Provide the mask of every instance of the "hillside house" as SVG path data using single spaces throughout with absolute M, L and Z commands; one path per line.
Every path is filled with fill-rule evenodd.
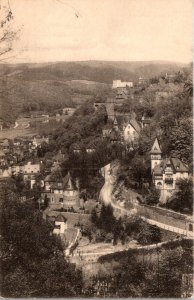
M 107 106 L 106 105 L 106 103 L 100 102 L 95 102 L 94 104 L 94 108 L 96 112 L 99 108 Z
M 176 75 L 174 74 L 170 74 L 166 73 L 165 75 L 165 79 L 169 82 L 174 82 L 174 81 L 176 77 Z
M 148 79 L 141 77 L 139 77 L 138 82 L 139 85 L 144 85 L 148 83 Z
M 10 178 L 12 174 L 11 168 L 10 167 L 5 169 L 0 168 L 0 180 Z
M 36 149 L 39 145 L 40 147 L 43 142 L 49 144 L 49 137 L 39 136 L 35 136 L 32 141 L 32 145 L 35 146 Z
M 141 130 L 141 126 L 139 124 L 136 120 L 135 118 L 129 118 L 131 119 L 126 118 L 124 119 L 123 132 L 124 140 L 126 144 L 135 144 L 139 136 Z
M 150 126 L 151 120 L 149 117 L 145 117 L 145 115 L 143 115 L 141 119 L 141 127 L 143 128 L 147 126 Z
M 179 158 L 174 157 L 162 159 L 162 152 L 161 150 L 157 139 L 155 139 L 153 146 L 150 152 L 151 158 L 151 167 L 153 183 L 154 183 L 155 187 L 161 191 L 160 198 L 160 202 L 162 203 L 166 203 L 167 201 L 178 188 L 178 181 L 181 179 L 185 179 L 189 177 L 189 173 L 188 166 L 182 162 Z
M 61 214 L 60 214 L 56 217 L 55 222 L 54 228 L 53 230 L 53 234 L 60 235 L 60 234 L 64 234 L 64 233 L 67 228 L 67 219 Z
M 95 147 L 94 143 L 89 143 L 86 148 L 86 153 L 91 154 L 95 152 L 96 150 L 96 145 Z
M 126 88 L 127 87 L 132 88 L 133 86 L 133 82 L 128 81 L 114 80 L 113 79 L 112 89 L 122 88 Z
M 49 201 L 49 207 L 54 210 L 54 209 L 67 208 L 76 208 L 76 209 L 80 207 L 79 192 L 79 187 L 78 182 L 75 183 L 71 177 L 70 173 L 68 171 L 68 174 L 63 178 L 53 181 L 55 182 L 49 182 L 46 186 L 46 182 L 44 182 L 44 189 L 41 195 L 42 199 Z
M 78 154 L 82 153 L 83 149 L 81 148 L 83 148 L 80 144 L 76 143 L 78 144 L 74 144 L 73 147 L 73 152 L 74 154 Z
M 123 104 L 124 101 L 128 99 L 128 92 L 126 88 L 118 88 L 116 94 L 114 101 L 115 105 L 119 106 Z
M 63 108 L 63 114 L 66 115 L 72 116 L 76 109 L 77 108 L 69 107 L 65 107 L 67 108 Z
M 8 153 L 10 149 L 10 143 L 8 139 L 3 139 L 5 140 L 1 140 L 0 143 L 0 150 L 4 151 L 4 153 Z
M 124 141 L 126 145 L 132 145 L 136 144 L 138 138 L 141 130 L 141 127 L 139 123 L 138 123 L 133 115 L 117 115 L 119 116 L 115 116 L 113 121 L 109 122 L 102 130 L 103 138 L 108 138 L 110 139 L 112 143 L 119 142 L 123 143 Z
M 30 187 L 32 190 L 34 183 L 35 185 L 36 179 L 36 175 L 40 174 L 40 170 L 41 166 L 40 163 L 33 164 L 30 162 L 29 162 L 23 166 L 22 169 L 22 170 L 24 181 L 30 181 Z

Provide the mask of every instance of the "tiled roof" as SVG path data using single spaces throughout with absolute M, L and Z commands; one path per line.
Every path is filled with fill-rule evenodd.
M 60 222 L 65 222 L 68 220 L 61 214 L 60 214 L 56 217 L 55 221 Z
M 170 165 L 172 167 L 173 173 L 182 172 L 188 172 L 188 166 L 182 162 L 179 158 L 166 158 L 168 159 L 163 159 L 160 164 L 156 165 L 153 171 L 154 175 L 162 175 L 167 165 Z
M 48 181 L 46 182 L 53 181 L 52 179 L 52 176 L 53 175 L 49 174 L 45 177 L 44 181 L 46 181 L 44 182 Z
M 141 128 L 137 121 L 135 120 L 137 119 L 132 119 L 131 118 L 130 123 L 134 129 L 135 129 L 137 133 L 140 133 L 141 129 Z
M 51 185 L 51 189 L 64 190 L 77 190 L 76 184 L 75 184 L 70 175 L 68 171 L 68 174 L 62 179 L 55 182 Z
M 177 171 L 178 172 L 188 172 L 188 170 L 189 170 L 187 165 L 184 163 L 178 158 L 173 158 L 172 156 L 171 160 L 174 167 Z

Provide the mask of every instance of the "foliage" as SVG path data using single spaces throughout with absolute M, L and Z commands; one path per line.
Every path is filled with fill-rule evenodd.
M 135 239 L 141 244 L 145 245 L 155 243 L 157 243 L 161 241 L 161 235 L 160 230 L 158 227 L 151 225 L 144 220 L 138 217 L 131 217 L 125 221 L 125 230 L 128 236 L 132 236 Z
M 179 212 L 186 212 L 192 213 L 193 211 L 193 184 L 191 179 L 180 179 L 179 182 L 177 182 L 178 191 L 173 195 L 172 199 L 169 199 L 169 201 L 166 205 L 168 209 L 169 208 Z
M 146 195 L 144 199 L 145 204 L 151 205 L 155 205 L 159 203 L 160 191 L 154 187 L 153 187 L 149 190 L 149 194 Z
M 179 122 L 181 123 L 173 127 L 172 128 L 170 136 L 168 133 L 168 139 L 165 139 L 165 151 L 170 154 L 174 156 L 179 158 L 187 163 L 191 163 L 192 161 L 192 152 L 193 148 L 192 141 L 192 126 L 191 122 L 187 119 L 184 119 Z
M 192 274 L 193 270 L 192 243 L 188 246 L 186 241 L 182 240 L 177 246 L 177 241 L 173 242 L 173 247 L 168 248 L 158 247 L 154 249 L 140 249 L 142 250 L 135 249 L 119 253 L 110 254 L 100 258 L 98 263 L 102 263 L 106 267 L 103 273 L 98 275 L 94 280 L 92 284 L 95 288 L 94 290 L 102 296 L 107 297 L 141 297 L 180 298 L 183 292 L 188 292 L 188 286 L 183 287 L 182 280 L 182 275 L 188 274 Z M 192 276 L 191 278 L 191 288 L 192 286 Z M 192 293 L 192 288 L 189 292 Z
M 27 297 L 31 296 L 38 297 L 72 297 L 81 294 L 81 284 L 82 280 L 80 272 L 75 270 L 74 266 L 66 262 L 64 258 L 63 251 L 60 241 L 51 235 L 52 229 L 51 224 L 44 220 L 41 213 L 36 210 L 32 202 L 27 202 L 21 203 L 18 199 L 17 195 L 12 192 L 7 186 L 2 186 L 1 193 L 1 257 L 2 280 L 1 289 L 3 297 Z

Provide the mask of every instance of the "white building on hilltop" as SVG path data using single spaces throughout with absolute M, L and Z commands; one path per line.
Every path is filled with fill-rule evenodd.
M 121 80 L 113 80 L 113 82 L 112 89 L 123 88 L 127 87 L 132 88 L 133 86 L 133 82 L 129 82 L 125 81 L 122 82 Z

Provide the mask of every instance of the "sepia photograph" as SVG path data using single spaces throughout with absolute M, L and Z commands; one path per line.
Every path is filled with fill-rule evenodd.
M 142 298 L 193 299 L 194 275 L 193 252 L 194 248 L 193 187 L 193 10 L 194 1 L 189 0 L 0 0 L 0 295 L 1 299 L 18 298 Z

